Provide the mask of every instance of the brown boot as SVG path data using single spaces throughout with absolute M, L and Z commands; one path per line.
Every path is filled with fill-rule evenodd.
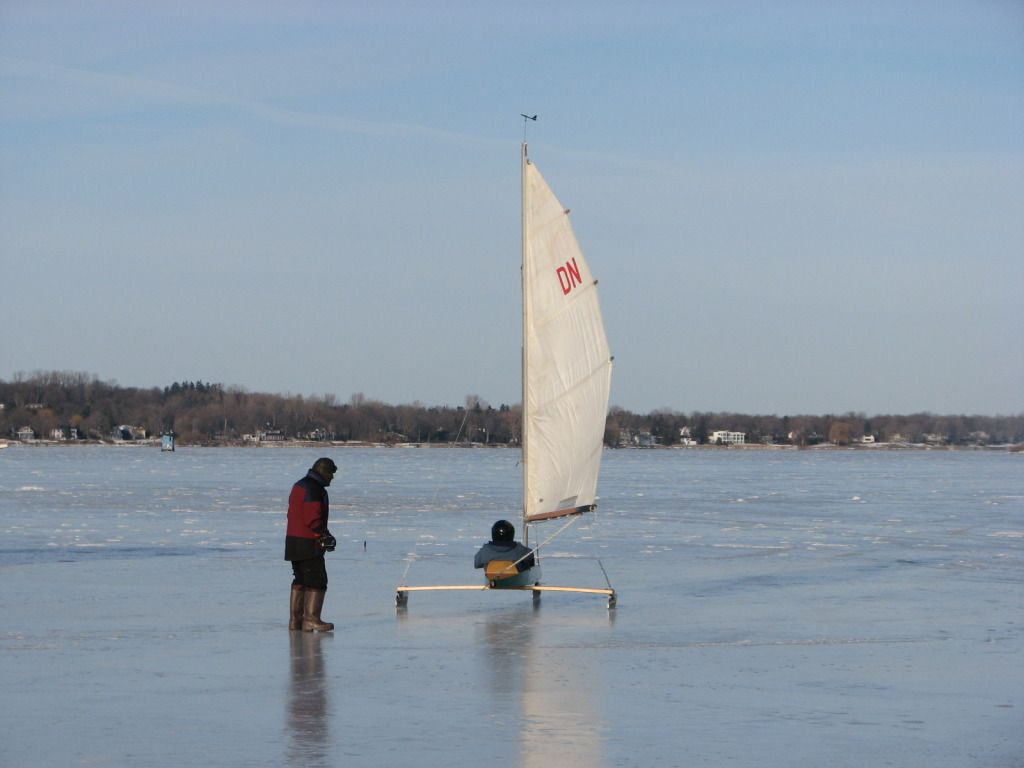
M 290 608 L 289 630 L 301 630 L 304 611 L 304 594 L 305 588 L 301 585 L 292 585 L 291 589 Z
M 302 631 L 332 632 L 335 624 L 322 621 L 320 615 L 325 597 L 326 589 L 305 588 L 304 597 L 304 613 L 302 621 Z

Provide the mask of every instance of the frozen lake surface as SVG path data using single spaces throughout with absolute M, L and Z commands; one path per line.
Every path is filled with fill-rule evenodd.
M 396 611 L 393 591 L 408 569 L 407 583 L 476 583 L 471 558 L 498 516 L 516 520 L 521 484 L 516 450 L 370 449 L 279 449 L 17 448 L 0 451 L 0 577 L 2 581 L 0 766 L 466 766 L 758 766 L 837 766 L 1020 767 L 1024 757 L 1024 455 L 992 452 L 776 451 L 613 451 L 605 453 L 600 508 L 547 547 L 545 582 L 603 587 L 599 557 L 620 597 L 614 612 L 599 597 L 547 594 L 535 609 L 527 592 L 412 593 L 407 611 Z M 338 626 L 332 635 L 286 631 L 290 568 L 282 559 L 287 491 L 321 453 L 332 456 L 342 468 L 331 489 L 333 530 L 340 545 L 327 559 L 331 581 L 323 616 Z

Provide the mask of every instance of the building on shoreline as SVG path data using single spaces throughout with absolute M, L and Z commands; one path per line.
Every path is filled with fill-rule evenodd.
M 725 430 L 720 430 L 710 433 L 708 440 L 710 444 L 717 445 L 744 445 L 746 441 L 745 439 L 746 435 L 742 432 L 737 432 Z

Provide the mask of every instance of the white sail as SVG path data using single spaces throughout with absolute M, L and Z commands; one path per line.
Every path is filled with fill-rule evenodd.
M 523 145 L 523 279 L 524 323 L 523 386 L 524 522 L 532 522 L 591 510 L 595 503 L 611 380 L 612 363 L 599 305 L 595 281 L 577 242 L 567 212 L 527 156 Z

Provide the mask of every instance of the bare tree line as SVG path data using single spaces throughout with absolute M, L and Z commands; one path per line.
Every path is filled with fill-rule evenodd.
M 418 402 L 394 406 L 357 394 L 342 404 L 333 395 L 311 396 L 252 393 L 243 388 L 199 381 L 175 382 L 167 387 L 129 388 L 81 372 L 53 371 L 16 374 L 10 381 L 0 380 L 0 435 L 16 439 L 27 427 L 36 438 L 99 440 L 174 432 L 184 444 L 228 444 L 259 436 L 309 440 L 384 442 L 518 444 L 521 406 L 503 404 L 495 408 L 477 395 L 467 396 L 463 405 L 427 406 Z M 808 444 L 823 442 L 853 443 L 869 436 L 881 442 L 899 441 L 956 445 L 999 445 L 1024 443 L 1024 414 L 1004 416 L 915 414 L 870 416 L 860 413 L 813 415 L 758 415 L 660 410 L 641 415 L 613 406 L 606 422 L 605 443 L 612 447 L 637 444 L 675 446 L 687 437 L 703 445 L 717 429 L 745 433 L 747 443 Z

